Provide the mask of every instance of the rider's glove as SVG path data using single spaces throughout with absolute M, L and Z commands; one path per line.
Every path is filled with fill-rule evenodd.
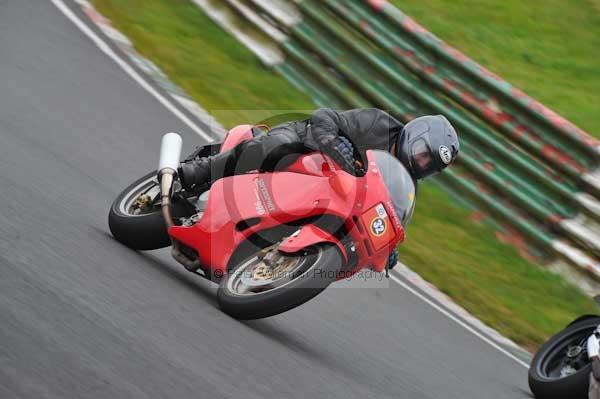
M 356 175 L 356 168 L 353 153 L 354 153 L 353 146 L 347 138 L 338 136 L 333 136 L 333 135 L 323 139 L 319 144 L 320 149 L 328 156 L 332 158 L 337 165 L 343 170 L 351 174 Z

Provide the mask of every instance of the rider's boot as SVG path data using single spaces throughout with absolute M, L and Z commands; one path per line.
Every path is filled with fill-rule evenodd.
M 207 183 L 211 180 L 211 157 L 204 157 L 197 160 L 188 161 L 180 164 L 178 171 L 179 180 L 183 189 L 188 190 L 197 185 L 201 185 Z
M 193 160 L 181 163 L 178 172 L 179 179 L 183 189 L 188 190 L 196 186 L 212 183 L 226 174 L 226 168 L 229 162 L 229 154 L 225 153 Z

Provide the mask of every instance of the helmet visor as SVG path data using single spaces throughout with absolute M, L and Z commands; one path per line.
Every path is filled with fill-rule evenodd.
M 435 172 L 435 164 L 429 142 L 423 138 L 420 138 L 414 142 L 411 147 L 411 156 L 410 160 L 412 168 L 416 175 L 420 178 L 425 177 Z

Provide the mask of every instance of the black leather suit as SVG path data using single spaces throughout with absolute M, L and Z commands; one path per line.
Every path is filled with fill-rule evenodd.
M 210 174 L 210 180 L 214 181 L 222 177 L 238 174 L 254 170 L 271 171 L 284 168 L 292 163 L 299 154 L 321 150 L 327 152 L 324 143 L 339 136 L 347 137 L 358 151 L 364 156 L 364 152 L 368 149 L 390 150 L 395 142 L 403 127 L 402 123 L 385 112 L 378 109 L 357 109 L 341 112 L 330 109 L 324 108 L 316 111 L 307 120 L 287 122 L 274 127 L 266 134 L 258 134 L 252 139 L 242 143 L 228 151 L 218 154 L 211 159 Z

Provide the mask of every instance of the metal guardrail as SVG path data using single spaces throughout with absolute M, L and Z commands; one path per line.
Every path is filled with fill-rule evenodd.
M 463 149 L 458 168 L 443 174 L 438 180 L 442 186 L 492 215 L 498 222 L 525 237 L 533 248 L 550 255 L 560 255 L 588 275 L 600 280 L 600 224 L 600 179 L 595 171 L 600 164 L 600 142 L 438 39 L 385 0 L 296 0 L 297 9 L 292 3 L 279 0 L 227 0 L 228 4 L 242 15 L 255 14 L 247 21 L 265 32 L 278 31 L 272 35 L 286 56 L 286 61 L 274 67 L 293 83 L 307 92 L 322 106 L 345 108 L 377 106 L 406 121 L 423 114 L 442 113 L 457 127 Z

